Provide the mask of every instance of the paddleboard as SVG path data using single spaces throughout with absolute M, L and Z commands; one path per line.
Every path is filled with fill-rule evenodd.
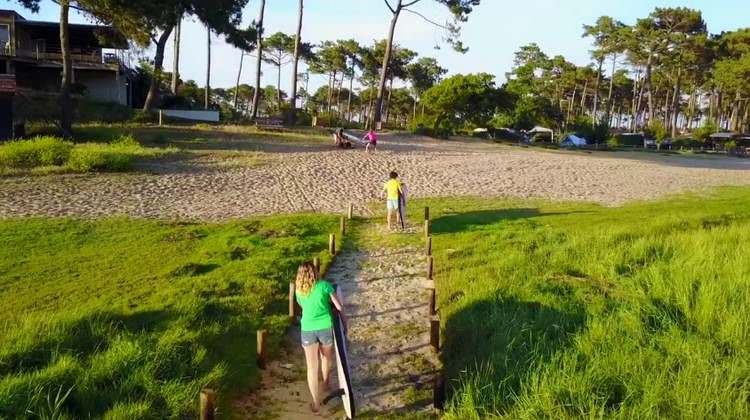
M 324 404 L 332 399 L 340 396 L 342 401 L 345 412 L 348 419 L 353 419 L 356 412 L 350 372 L 347 351 L 346 335 L 340 313 L 333 306 L 333 321 L 334 343 L 336 358 L 338 382 L 339 388 L 326 398 Z M 341 295 L 338 287 L 334 285 L 338 297 L 341 301 Z
M 403 231 L 405 228 L 405 221 L 404 223 L 405 217 L 404 211 L 405 207 L 405 197 L 401 190 L 399 190 L 398 193 L 399 196 L 398 201 L 398 206 L 399 218 L 401 223 L 401 227 Z

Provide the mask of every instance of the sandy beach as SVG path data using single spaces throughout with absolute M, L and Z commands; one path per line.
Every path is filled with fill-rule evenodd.
M 111 215 L 124 215 L 137 217 L 221 220 L 257 215 L 306 211 L 321 212 L 340 212 L 351 203 L 364 212 L 368 204 L 380 198 L 382 185 L 390 170 L 397 170 L 408 186 L 412 197 L 465 196 L 491 196 L 589 201 L 609 205 L 617 205 L 631 200 L 654 199 L 665 195 L 717 186 L 750 184 L 750 160 L 722 157 L 672 155 L 637 152 L 601 152 L 549 151 L 468 140 L 436 140 L 410 136 L 384 135 L 376 153 L 367 154 L 361 149 L 339 150 L 327 145 L 284 144 L 256 150 L 264 162 L 257 166 L 222 168 L 196 165 L 192 163 L 172 163 L 150 168 L 148 172 L 117 174 L 22 176 L 0 178 L 0 217 L 45 216 L 97 217 Z M 222 149 L 232 149 L 232 144 L 221 144 Z

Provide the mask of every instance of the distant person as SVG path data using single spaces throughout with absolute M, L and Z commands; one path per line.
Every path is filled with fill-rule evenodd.
M 386 196 L 387 212 L 387 225 L 389 230 L 393 231 L 393 221 L 398 219 L 399 203 L 402 193 L 402 187 L 400 182 L 398 179 L 398 175 L 394 170 L 389 175 L 389 180 L 385 182 L 383 190 L 384 190 Z
M 362 140 L 366 142 L 366 147 L 365 151 L 369 153 L 371 147 L 375 152 L 377 145 L 377 136 L 376 132 L 372 129 L 370 129 L 365 135 L 362 139 Z
M 343 146 L 342 145 L 343 139 L 343 129 L 339 128 L 340 129 L 335 130 L 333 134 L 334 144 L 334 146 L 339 147 Z
M 330 373 L 333 360 L 333 319 L 331 309 L 331 302 L 341 314 L 343 322 L 345 322 L 343 305 L 336 295 L 334 288 L 329 282 L 323 279 L 319 279 L 313 263 L 306 262 L 299 266 L 295 283 L 295 293 L 296 299 L 302 309 L 301 328 L 301 343 L 305 354 L 307 370 L 307 379 L 312 398 L 310 409 L 315 413 L 319 413 L 322 393 L 330 388 Z M 322 387 L 319 381 L 319 375 L 322 370 Z

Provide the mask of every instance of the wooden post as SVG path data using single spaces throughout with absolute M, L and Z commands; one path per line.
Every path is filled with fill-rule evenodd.
M 257 364 L 260 369 L 266 369 L 266 355 L 267 357 L 266 348 L 266 339 L 268 334 L 266 330 L 257 330 Z
M 343 239 L 346 229 L 346 221 L 345 217 L 342 216 L 340 219 L 340 233 Z
M 433 403 L 434 409 L 442 411 L 444 409 L 445 395 L 445 383 L 442 374 L 438 374 L 434 379 L 433 386 Z
M 353 204 L 349 204 L 348 211 L 348 218 L 350 221 L 353 217 Z
M 426 241 L 425 250 L 425 255 L 427 256 L 431 256 L 432 254 L 432 236 L 428 236 Z
M 292 319 L 296 318 L 297 314 L 296 307 L 296 302 L 295 297 L 296 287 L 294 282 L 290 282 L 289 285 L 289 317 Z
M 428 317 L 433 317 L 436 313 L 436 292 L 434 288 L 429 289 L 430 293 L 428 304 Z
M 201 391 L 200 396 L 200 420 L 215 420 L 215 410 L 216 396 L 215 392 L 211 389 L 206 388 Z
M 424 220 L 426 221 L 430 220 L 430 211 L 429 207 L 426 206 L 424 209 Z
M 158 118 L 159 126 L 162 126 L 163 124 L 163 111 L 160 109 L 158 112 Z
M 316 276 L 320 276 L 320 268 L 321 266 L 319 257 L 314 257 L 313 260 L 313 264 L 316 274 Z
M 434 278 L 434 259 L 431 255 L 428 259 L 427 276 L 428 280 L 433 280 Z
M 430 333 L 430 343 L 432 347 L 435 352 L 439 352 L 440 348 L 440 322 L 438 318 L 433 318 L 430 322 L 431 326 Z
M 332 256 L 336 254 L 336 247 L 335 238 L 335 234 L 331 233 L 329 237 L 329 251 Z
M 430 220 L 425 220 L 424 225 L 424 233 L 426 238 L 431 236 L 431 224 Z

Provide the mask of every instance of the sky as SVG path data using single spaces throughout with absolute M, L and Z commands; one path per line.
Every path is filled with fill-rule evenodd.
M 635 23 L 636 19 L 647 16 L 656 7 L 686 7 L 701 10 L 710 32 L 716 33 L 750 26 L 750 4 L 745 0 L 482 0 L 464 25 L 461 39 L 470 50 L 464 54 L 457 53 L 442 41 L 443 31 L 409 13 L 402 13 L 396 31 L 395 42 L 424 56 L 435 57 L 451 74 L 484 72 L 496 75 L 499 85 L 505 81 L 505 73 L 511 70 L 514 52 L 522 45 L 535 42 L 550 56 L 561 54 L 577 65 L 588 65 L 591 41 L 582 37 L 582 25 L 594 23 L 599 16 L 608 15 L 627 24 Z M 304 42 L 318 43 L 324 40 L 354 39 L 366 45 L 387 36 L 390 14 L 382 0 L 306 0 L 302 38 Z M 206 29 L 197 22 L 186 19 L 183 25 L 181 63 L 181 75 L 184 80 L 193 79 L 203 86 L 206 76 Z M 240 56 L 239 51 L 226 44 L 221 37 L 212 36 L 212 87 L 231 87 L 235 84 Z M 267 0 L 265 22 L 267 35 L 279 31 L 292 35 L 296 29 L 298 0 Z M 59 9 L 51 0 L 43 0 L 38 16 L 21 8 L 15 1 L 0 0 L 0 8 L 16 10 L 28 19 L 57 21 Z M 423 0 L 413 8 L 434 21 L 445 22 L 449 17 L 447 10 L 434 0 Z M 246 58 L 242 78 L 243 83 L 254 84 L 255 72 L 254 58 Z M 244 26 L 257 17 L 260 0 L 251 0 L 243 13 Z M 276 69 L 264 63 L 262 85 L 276 84 Z M 310 81 L 310 91 L 328 82 L 326 76 L 312 75 Z M 288 91 L 291 77 L 291 66 L 286 66 L 282 74 L 282 90 Z M 172 61 L 172 44 L 170 40 L 166 51 L 165 68 L 169 71 Z M 71 22 L 87 22 L 86 18 L 75 14 L 71 16 Z M 153 51 L 144 51 L 152 58 Z

